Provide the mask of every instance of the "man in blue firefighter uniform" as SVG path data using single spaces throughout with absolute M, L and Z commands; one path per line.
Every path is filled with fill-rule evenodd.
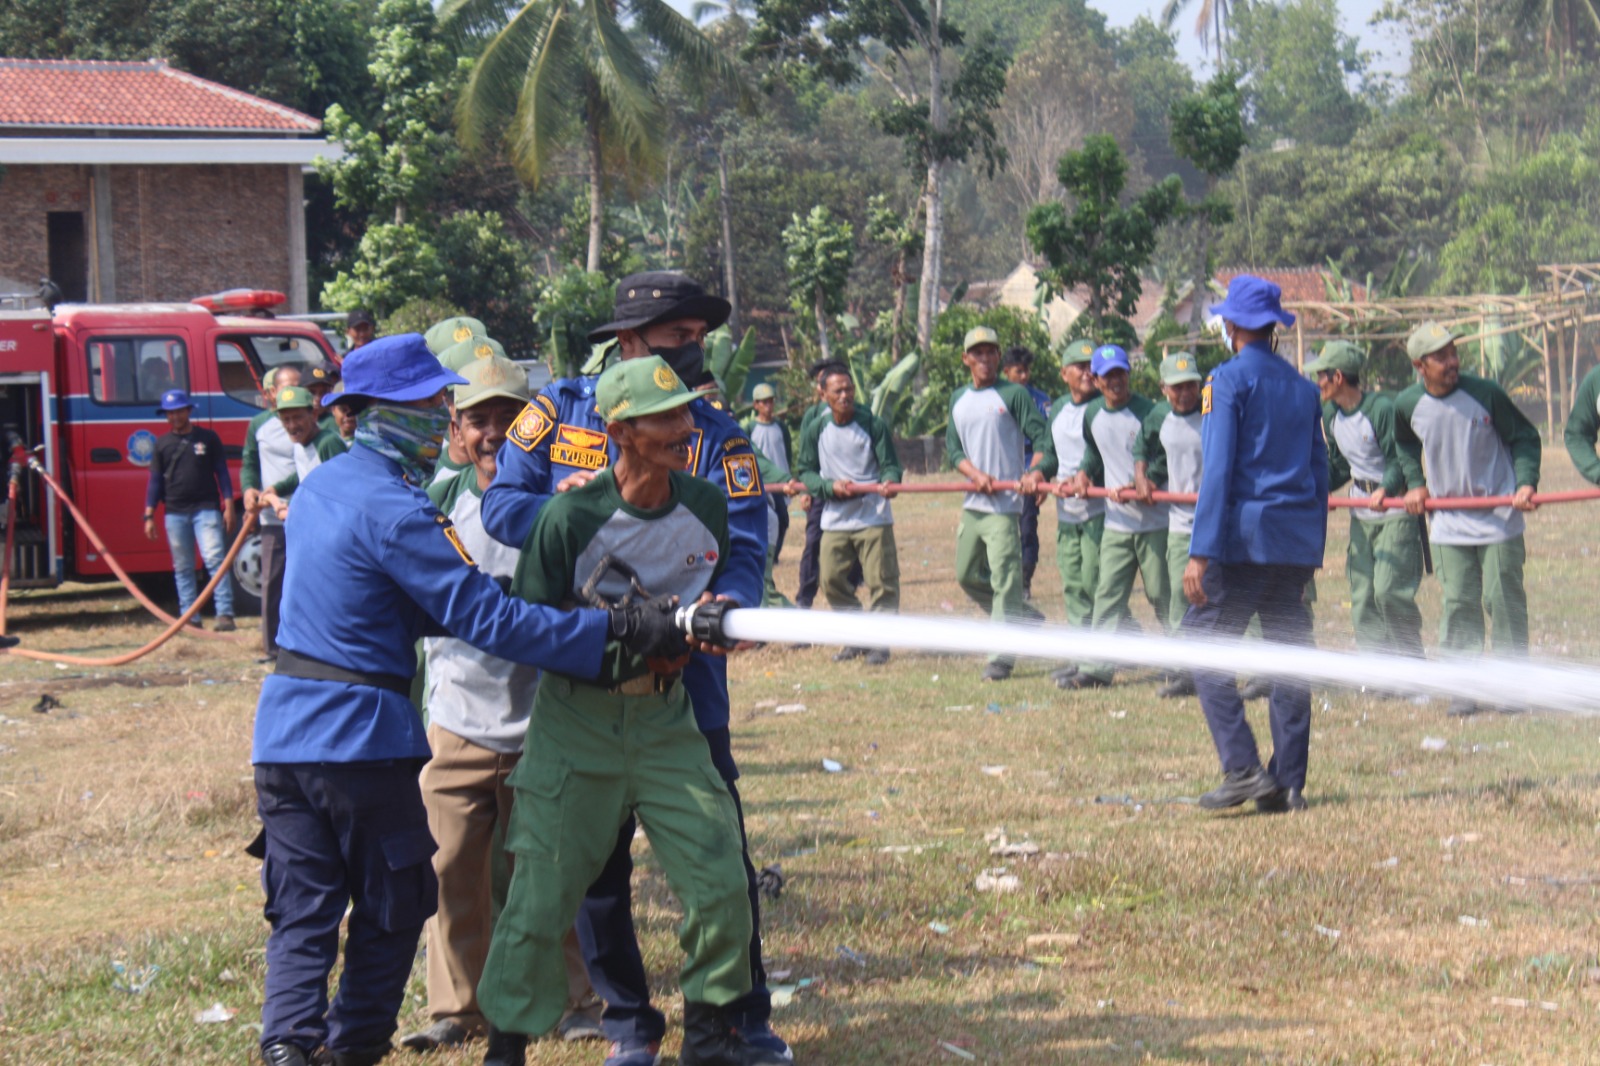
M 262 875 L 269 932 L 260 1052 L 268 1066 L 303 1066 L 313 1058 L 340 1066 L 370 1066 L 387 1054 L 422 927 L 437 905 L 433 850 L 417 774 L 430 754 L 421 718 L 408 698 L 417 642 L 426 620 L 496 656 L 588 677 L 597 673 L 607 639 L 655 649 L 674 646 L 666 600 L 617 609 L 562 612 L 512 599 L 475 566 L 450 523 L 421 491 L 439 451 L 447 417 L 442 391 L 464 379 L 443 369 L 417 334 L 381 338 L 353 353 L 343 366 L 346 387 L 338 400 L 361 405 L 353 447 L 310 473 L 292 499 L 286 528 L 287 566 L 276 672 L 265 679 L 256 714 L 252 759 L 266 847 Z M 347 908 L 349 917 L 342 978 L 330 1007 L 327 988 Z
M 1241 637 L 1252 615 L 1259 613 L 1264 639 L 1285 644 L 1312 645 L 1312 618 L 1303 593 L 1324 558 L 1329 472 L 1318 390 L 1275 352 L 1276 327 L 1293 325 L 1295 317 L 1282 309 L 1280 287 L 1259 277 L 1241 275 L 1232 279 L 1225 302 L 1210 309 L 1222 318 L 1229 346 L 1237 355 L 1214 370 L 1202 388 L 1201 478 L 1183 590 L 1191 605 L 1182 623 L 1184 633 L 1232 640 Z M 1262 811 L 1302 811 L 1311 725 L 1310 687 L 1301 680 L 1275 679 L 1268 702 L 1274 752 L 1264 768 L 1233 676 L 1205 670 L 1195 675 L 1196 689 L 1225 774 L 1222 785 L 1200 797 L 1199 805 L 1210 810 L 1234 807 L 1253 799 Z
M 541 506 L 565 479 L 582 480 L 614 461 L 604 422 L 595 409 L 596 376 L 553 381 L 524 408 L 498 455 L 496 477 L 483 496 L 481 514 L 486 530 L 497 540 L 521 548 Z M 622 826 L 610 863 L 591 888 L 577 923 L 595 989 L 608 1004 L 602 1023 L 613 1046 L 606 1066 L 651 1066 L 666 1019 L 650 1005 L 648 979 L 637 944 L 631 916 L 631 844 L 635 826 L 631 818 Z M 688 406 L 695 425 L 688 471 L 722 487 L 728 501 L 729 559 L 712 592 L 746 606 L 760 606 L 764 588 L 768 511 L 755 453 L 743 429 L 717 403 L 701 397 Z M 727 320 L 731 306 L 679 272 L 646 272 L 621 279 L 617 287 L 613 321 L 591 331 L 587 338 L 595 344 L 614 339 L 622 360 L 658 354 L 691 388 L 706 378 L 702 338 Z M 684 685 L 715 765 L 726 782 L 744 821 L 730 742 L 726 661 L 698 651 L 683 672 Z M 760 953 L 759 891 L 746 845 L 744 859 L 753 919 L 752 992 L 728 1008 L 729 1017 L 750 1044 L 787 1056 L 789 1047 L 770 1027 L 771 1004 Z

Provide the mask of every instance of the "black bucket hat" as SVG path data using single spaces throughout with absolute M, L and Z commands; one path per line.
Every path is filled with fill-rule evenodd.
M 709 329 L 715 329 L 727 322 L 732 308 L 727 300 L 707 294 L 703 287 L 682 273 L 658 271 L 635 274 L 623 278 L 617 285 L 614 310 L 614 320 L 590 331 L 587 336 L 590 343 L 598 343 L 610 339 L 622 330 L 635 330 L 658 323 L 686 319 L 706 320 Z

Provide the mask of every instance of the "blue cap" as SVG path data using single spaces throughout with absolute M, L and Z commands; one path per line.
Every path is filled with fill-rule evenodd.
M 1294 325 L 1296 317 L 1282 309 L 1281 304 L 1282 289 L 1276 284 L 1254 275 L 1238 275 L 1231 280 L 1224 302 L 1210 306 L 1210 313 L 1245 329 L 1257 330 L 1274 321 L 1286 327 Z
M 186 391 L 179 389 L 171 389 L 163 392 L 158 409 L 158 413 L 165 413 L 195 406 Z
M 421 334 L 408 333 L 383 337 L 357 349 L 346 358 L 342 366 L 343 392 L 329 394 L 322 399 L 323 406 L 354 396 L 401 402 L 425 399 L 450 386 L 467 384 L 466 379 L 444 368 L 428 347 Z
M 1106 344 L 1095 349 L 1091 354 L 1090 367 L 1092 373 L 1097 376 L 1101 376 L 1110 370 L 1119 368 L 1131 372 L 1131 365 L 1127 353 L 1120 345 Z

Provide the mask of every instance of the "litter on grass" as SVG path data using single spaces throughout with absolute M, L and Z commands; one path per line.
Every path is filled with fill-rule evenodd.
M 111 965 L 114 972 L 120 979 L 113 981 L 113 987 L 120 991 L 134 995 L 143 994 L 155 980 L 160 972 L 160 967 L 156 965 L 129 967 L 121 961 L 113 961 Z
M 1330 928 L 1317 924 L 1313 926 L 1315 933 L 1332 941 L 1338 940 L 1343 933 L 1339 930 Z
M 776 706 L 773 711 L 774 714 L 780 715 L 802 713 L 808 710 L 807 705 L 803 703 L 789 703 Z
M 867 963 L 866 957 L 862 955 L 845 945 L 840 945 L 837 949 L 838 956 L 861 967 L 865 967 Z
M 842 764 L 832 759 L 824 758 L 822 761 L 822 767 L 825 772 L 832 773 L 839 773 L 843 772 L 844 768 Z
M 951 927 L 944 923 L 936 921 L 931 921 L 926 928 L 938 935 L 948 935 Z
M 947 1041 L 939 1041 L 939 1047 L 946 1052 L 960 1059 L 967 1061 L 976 1061 L 978 1056 L 958 1046 Z
M 196 1013 L 193 1018 L 197 1024 L 218 1024 L 230 1022 L 237 1015 L 237 1010 L 226 1007 L 221 1002 L 215 1002 L 210 1008 Z
M 1444 738 L 1427 736 L 1422 739 L 1421 746 L 1422 750 L 1432 752 L 1441 752 L 1446 750 L 1448 746 L 1448 741 Z
M 1016 875 L 1008 873 L 1005 867 L 983 870 L 975 880 L 975 887 L 978 891 L 1005 894 L 1017 892 L 1021 887 L 1020 880 Z

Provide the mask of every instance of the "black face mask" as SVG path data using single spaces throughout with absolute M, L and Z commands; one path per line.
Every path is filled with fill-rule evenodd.
M 675 347 L 649 347 L 650 354 L 660 357 L 671 367 L 681 380 L 693 387 L 694 383 L 700 380 L 704 372 L 704 348 L 698 341 Z

